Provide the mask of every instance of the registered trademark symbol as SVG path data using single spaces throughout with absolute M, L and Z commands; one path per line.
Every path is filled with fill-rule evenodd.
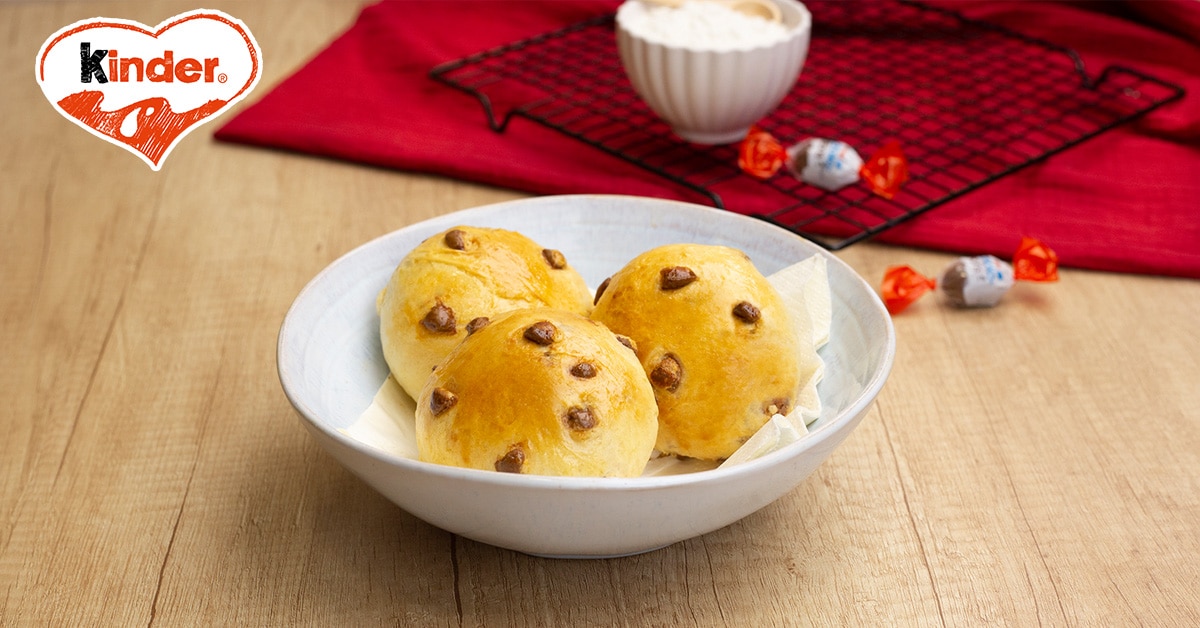
M 217 76 L 218 82 L 223 83 L 225 83 L 228 79 L 227 75 L 225 73 L 221 73 Z

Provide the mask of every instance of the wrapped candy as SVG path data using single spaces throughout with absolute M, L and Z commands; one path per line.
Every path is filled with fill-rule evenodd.
M 785 165 L 793 176 L 811 185 L 833 192 L 863 179 L 872 192 L 887 199 L 893 198 L 909 177 L 907 161 L 898 142 L 892 141 L 886 144 L 865 163 L 855 149 L 844 142 L 816 137 L 803 140 L 786 148 L 770 133 L 753 125 L 739 147 L 738 166 L 743 172 L 762 180 L 770 179 Z
M 1014 284 L 1013 268 L 1007 263 L 992 255 L 984 255 L 975 257 L 962 257 L 950 264 L 943 272 L 940 279 L 942 292 L 950 303 L 960 307 L 993 307 Z
M 863 162 L 855 149 L 843 142 L 819 138 L 809 138 L 786 148 L 770 133 L 754 125 L 739 147 L 738 166 L 743 172 L 762 180 L 770 179 L 785 165 L 791 174 L 802 181 L 829 191 L 835 191 L 858 181 Z
M 819 138 L 809 138 L 787 148 L 787 167 L 792 174 L 807 183 L 828 191 L 835 191 L 859 181 L 859 170 L 863 167 L 863 162 L 856 150 L 844 142 Z
M 958 258 L 945 269 L 938 280 L 927 278 L 908 266 L 893 266 L 886 270 L 880 292 L 890 313 L 898 314 L 930 290 L 939 288 L 949 302 L 960 307 L 991 307 L 997 304 L 1016 281 L 1050 282 L 1057 281 L 1058 258 L 1054 251 L 1036 239 L 1024 237 L 1018 247 L 1011 265 L 991 255 Z

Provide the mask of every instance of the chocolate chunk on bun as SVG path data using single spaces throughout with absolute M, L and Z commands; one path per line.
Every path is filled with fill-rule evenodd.
M 560 476 L 633 477 L 640 476 L 654 449 L 659 417 L 653 390 L 636 356 L 604 325 L 573 312 L 544 308 L 514 310 L 494 317 L 459 344 L 434 371 L 417 397 L 416 438 L 420 460 L 432 463 L 512 473 Z
M 656 446 L 661 452 L 702 459 L 726 459 L 775 413 L 788 414 L 801 386 L 801 375 L 797 357 L 800 335 L 780 295 L 740 250 L 719 246 L 675 243 L 642 253 L 609 279 L 596 300 L 592 316 L 616 332 L 632 339 L 638 357 L 654 388 L 659 409 L 659 430 Z
M 520 233 L 499 229 L 459 226 L 424 240 L 401 261 L 377 300 L 383 354 L 395 379 L 410 396 L 416 397 L 432 370 L 462 339 L 486 325 L 497 314 L 517 308 L 550 307 L 586 314 L 591 308 L 592 296 L 582 278 L 559 251 L 545 248 Z

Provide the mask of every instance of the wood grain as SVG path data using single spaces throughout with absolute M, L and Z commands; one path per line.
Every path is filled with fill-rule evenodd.
M 954 311 L 930 297 L 895 319 L 899 346 L 892 377 L 864 423 L 811 478 L 781 500 L 725 529 L 644 555 L 611 560 L 561 561 L 526 556 L 449 535 L 396 508 L 340 467 L 309 438 L 280 390 L 274 367 L 275 333 L 296 292 L 323 266 L 360 243 L 407 224 L 458 209 L 523 196 L 514 191 L 212 142 L 210 124 L 181 142 L 159 173 L 62 119 L 46 102 L 28 69 L 44 37 L 73 20 L 100 14 L 154 22 L 195 6 L 180 2 L 0 4 L 5 39 L 0 55 L 0 356 L 0 625 L 427 625 L 432 626 L 1002 624 L 1097 625 L 1200 624 L 1200 366 L 1200 282 L 1065 270 L 1058 285 L 1019 285 L 994 310 Z M 266 53 L 263 94 L 354 20 L 354 2 L 214 3 L 249 24 Z M 952 258 L 943 254 L 862 243 L 839 255 L 874 284 L 890 264 L 907 263 L 934 273 Z

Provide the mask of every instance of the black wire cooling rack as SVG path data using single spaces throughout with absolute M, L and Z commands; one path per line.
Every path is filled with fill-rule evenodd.
M 781 105 L 758 125 L 788 144 L 813 136 L 845 141 L 866 159 L 889 140 L 898 140 L 909 162 L 909 180 L 892 200 L 872 194 L 861 182 L 832 193 L 810 186 L 783 172 L 762 182 L 737 168 L 737 146 L 695 146 L 673 135 L 635 94 L 618 60 L 612 15 L 603 16 L 437 66 L 430 77 L 479 98 L 491 129 L 501 133 L 514 117 L 527 118 L 635 164 L 679 185 L 715 206 L 765 219 L 836 251 L 1184 96 L 1182 88 L 1126 67 L 1112 66 L 1091 77 L 1074 51 L 950 11 L 901 0 L 868 1 L 812 0 L 805 3 L 814 17 L 813 42 L 800 79 Z

